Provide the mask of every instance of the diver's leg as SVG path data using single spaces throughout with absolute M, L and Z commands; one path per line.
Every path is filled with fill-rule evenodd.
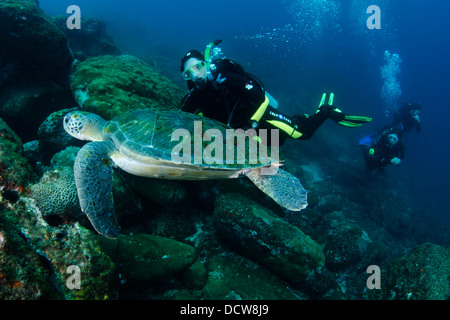
M 303 133 L 299 131 L 299 126 L 296 121 L 294 117 L 288 116 L 281 113 L 276 109 L 269 106 L 261 119 L 259 128 L 272 129 L 279 129 L 280 133 L 280 138 L 283 142 L 289 137 L 295 139 L 301 139 Z M 280 140 L 280 146 L 282 144 Z

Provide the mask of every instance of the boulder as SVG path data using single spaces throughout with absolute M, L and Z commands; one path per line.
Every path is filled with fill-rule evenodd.
M 208 280 L 202 291 L 203 298 L 209 300 L 289 300 L 306 299 L 305 295 L 290 287 L 286 282 L 275 276 L 265 268 L 245 258 L 232 253 L 228 253 L 220 256 L 213 256 L 208 266 Z
M 321 232 L 323 236 L 325 244 L 324 249 L 324 253 L 326 257 L 326 267 L 331 271 L 335 272 L 342 271 L 350 267 L 355 266 L 360 263 L 363 257 L 367 256 L 372 242 L 367 233 L 359 226 L 355 223 L 347 219 L 339 212 L 334 212 L 322 217 L 322 223 L 319 230 L 316 232 Z
M 450 248 L 430 243 L 426 243 L 416 247 L 410 252 L 400 257 L 384 268 L 381 268 L 381 277 L 380 279 L 381 289 L 366 290 L 364 297 L 368 299 L 395 300 L 448 300 L 450 297 Z
M 65 106 L 75 106 L 69 83 L 69 76 L 73 61 L 73 57 L 65 36 L 55 25 L 52 18 L 42 11 L 37 0 L 0 0 L 0 20 L 2 24 L 0 31 L 0 38 L 2 42 L 0 49 L 0 117 L 25 141 L 35 140 L 39 124 L 45 119 L 48 114 Z
M 238 194 L 228 194 L 217 197 L 214 215 L 215 227 L 222 238 L 240 253 L 266 267 L 275 274 L 289 281 L 296 282 L 301 282 L 306 280 L 325 265 L 325 257 L 321 246 L 296 227 L 286 222 L 261 205 Z
M 46 15 L 40 7 L 38 0 L 2 0 L 0 3 L 0 21 L 2 21 L 2 26 L 0 29 L 0 37 L 2 40 L 2 45 L 0 48 L 0 56 L 4 59 L 8 59 L 12 57 L 20 64 L 22 68 L 27 70 L 28 75 L 43 79 L 62 80 L 68 73 L 73 60 L 72 54 L 67 44 L 67 40 L 65 36 L 56 26 L 50 16 Z
M 18 201 L 0 212 L 0 299 L 62 299 L 69 300 L 76 299 L 91 300 L 116 298 L 117 294 L 118 277 L 114 265 L 109 257 L 102 252 L 93 233 L 76 223 L 55 227 L 48 225 L 40 216 L 31 200 L 23 197 Z M 79 271 L 80 280 L 78 289 L 74 289 L 67 286 L 68 281 L 75 268 Z
M 113 240 L 102 237 L 99 238 L 104 249 L 115 263 L 120 273 L 127 283 L 136 283 L 154 280 L 166 276 L 179 273 L 185 270 L 195 262 L 196 258 L 196 250 L 191 246 L 178 241 L 167 238 L 145 234 L 138 234 L 136 235 L 121 235 L 116 239 Z
M 83 110 L 95 113 L 108 120 L 129 110 L 154 106 L 158 106 L 166 108 L 179 108 L 185 92 L 166 77 L 155 71 L 146 63 L 132 56 L 123 55 L 121 56 L 103 56 L 88 59 L 76 65 L 76 69 L 72 77 L 72 88 L 76 101 Z
M 90 57 L 93 57 L 105 55 L 119 55 L 120 51 L 115 45 L 113 40 L 106 32 L 106 26 L 104 22 L 95 18 L 85 17 L 82 18 L 82 25 L 81 29 L 68 29 L 66 24 L 67 22 L 67 16 L 55 16 L 53 19 L 60 30 L 64 33 L 68 40 L 68 44 L 72 51 L 75 59 L 83 61 Z
M 34 172 L 24 155 L 23 146 L 21 140 L 9 127 L 1 118 L 0 120 L 0 188 L 4 197 L 14 194 L 18 195 L 33 181 L 37 180 L 37 176 Z
M 56 111 L 47 116 L 47 117 L 40 125 L 38 131 L 39 146 L 42 153 L 52 155 L 65 149 L 68 145 L 81 147 L 87 142 L 75 138 L 70 135 L 64 130 L 63 125 L 63 119 L 66 114 L 72 111 L 78 110 L 75 108 L 69 108 Z

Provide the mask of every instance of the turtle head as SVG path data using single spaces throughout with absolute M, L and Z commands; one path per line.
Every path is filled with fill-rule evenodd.
M 97 115 L 89 112 L 81 111 L 74 111 L 65 115 L 63 120 L 63 124 L 65 131 L 74 137 L 81 140 L 100 141 L 104 141 L 105 139 L 103 129 L 106 123 L 104 119 Z

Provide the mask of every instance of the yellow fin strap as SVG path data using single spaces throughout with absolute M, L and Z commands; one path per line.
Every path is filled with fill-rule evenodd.
M 257 143 L 261 144 L 262 143 L 262 139 L 258 136 L 253 136 L 253 138 L 251 138 L 257 142 Z
M 283 122 L 275 120 L 265 120 L 269 123 L 279 129 L 285 132 L 291 137 L 295 139 L 296 139 L 300 138 L 303 134 L 300 132 L 296 130 L 287 124 Z
M 320 100 L 318 108 L 320 108 L 325 102 L 326 97 L 326 93 L 323 93 L 321 100 Z
M 328 103 L 331 107 L 333 105 L 334 99 L 334 93 L 330 93 L 329 102 Z
M 316 112 L 317 114 L 320 110 L 320 107 L 325 104 L 325 100 L 326 100 L 327 93 L 323 93 L 321 100 L 320 100 L 318 108 Z M 332 106 L 334 101 L 334 93 L 330 93 L 329 99 L 328 101 L 328 105 Z
M 264 114 L 269 104 L 269 99 L 266 95 L 264 101 L 253 115 L 250 120 L 259 122 L 262 117 Z

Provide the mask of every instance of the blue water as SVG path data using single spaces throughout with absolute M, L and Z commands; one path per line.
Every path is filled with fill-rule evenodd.
M 374 116 L 374 122 L 369 126 L 352 132 L 350 138 L 355 141 L 390 121 L 384 114 L 385 106 L 380 94 L 383 83 L 380 73 L 385 50 L 399 55 L 402 60 L 398 77 L 402 93 L 398 101 L 417 101 L 423 103 L 422 133 L 409 133 L 407 139 L 405 161 L 394 173 L 406 187 L 401 192 L 409 192 L 416 200 L 418 205 L 445 217 L 448 211 L 446 199 L 450 197 L 448 160 L 450 156 L 448 125 L 450 106 L 447 92 L 450 85 L 450 46 L 447 16 L 450 11 L 450 2 L 446 0 L 425 1 L 421 0 L 399 1 L 332 0 L 294 1 L 267 0 L 187 1 L 176 0 L 154 1 L 130 0 L 40 0 L 41 7 L 50 15 L 66 15 L 66 7 L 76 3 L 81 9 L 82 17 L 94 17 L 105 21 L 109 32 L 122 52 L 139 56 L 164 57 L 175 75 L 178 71 L 180 59 L 187 50 L 194 48 L 203 50 L 206 44 L 215 39 L 223 39 L 222 48 L 226 55 L 242 63 L 246 69 L 262 79 L 267 89 L 280 103 L 280 108 L 287 113 L 314 111 L 322 92 L 331 91 L 336 93 L 336 103 L 347 112 Z M 374 3 L 381 8 L 381 30 L 369 30 L 365 24 L 369 16 L 365 10 Z

